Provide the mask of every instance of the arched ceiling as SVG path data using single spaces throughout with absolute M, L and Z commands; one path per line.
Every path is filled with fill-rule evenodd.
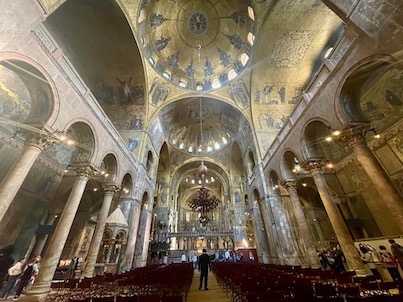
M 182 99 L 167 105 L 159 111 L 153 123 L 159 122 L 163 131 L 161 137 L 153 136 L 155 140 L 160 140 L 160 142 L 155 141 L 155 145 L 159 145 L 163 140 L 167 139 L 169 145 L 175 149 L 188 155 L 199 156 L 210 156 L 224 149 L 234 141 L 238 139 L 240 125 L 247 122 L 239 110 L 224 102 L 212 98 L 202 97 L 192 97 Z
M 123 1 L 107 0 L 67 0 L 46 19 L 45 24 L 97 99 L 134 154 L 140 156 L 139 146 L 153 145 L 157 153 L 167 141 L 170 164 L 178 165 L 194 156 L 210 157 L 225 166 L 232 156 L 242 157 L 257 140 L 261 151 L 255 154 L 264 154 L 294 108 L 304 89 L 323 63 L 325 51 L 340 37 L 343 22 L 320 0 L 177 0 L 173 1 L 151 0 Z M 239 78 L 233 82 L 223 81 L 221 87 L 213 87 L 213 82 L 223 74 L 229 76 L 232 69 Z M 198 145 L 202 142 L 216 141 L 223 145 L 207 153 L 207 145 L 198 153 Z M 200 94 L 207 91 L 208 97 L 202 96 L 203 135 L 200 134 Z M 233 155 L 229 147 L 236 141 L 239 145 L 239 154 Z M 221 100 L 233 100 L 242 112 Z M 46 4 L 53 8 L 57 7 L 55 0 L 46 0 Z M 243 53 L 250 59 L 242 63 Z M 147 140 L 143 134 L 144 130 L 148 132 Z M 203 87 L 196 88 L 199 81 Z M 180 148 L 180 139 L 184 145 Z

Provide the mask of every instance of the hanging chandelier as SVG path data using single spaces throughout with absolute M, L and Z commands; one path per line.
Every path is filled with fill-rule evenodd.
M 209 214 L 212 213 L 219 203 L 219 201 L 214 195 L 211 197 L 209 196 L 209 192 L 203 185 L 203 187 L 199 189 L 195 197 L 190 201 L 189 205 L 192 210 L 196 212 L 199 212 L 200 216 L 199 217 L 199 222 L 204 226 L 210 221 Z

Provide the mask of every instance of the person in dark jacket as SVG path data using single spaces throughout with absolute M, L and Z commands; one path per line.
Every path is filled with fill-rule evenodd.
M 199 256 L 198 269 L 200 272 L 200 279 L 199 290 L 201 290 L 203 281 L 204 278 L 204 289 L 207 290 L 208 290 L 207 283 L 208 285 L 208 270 L 210 269 L 211 272 L 211 264 L 209 255 L 207 254 L 207 250 L 205 249 L 203 249 L 203 254 Z

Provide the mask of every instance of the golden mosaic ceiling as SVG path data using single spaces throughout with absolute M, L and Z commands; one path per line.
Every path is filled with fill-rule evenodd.
M 148 63 L 164 78 L 179 87 L 192 90 L 205 91 L 218 88 L 223 84 L 233 79 L 243 71 L 247 65 L 253 49 L 255 24 L 254 17 L 254 12 L 249 1 L 241 0 L 199 0 L 195 1 L 185 0 L 169 1 L 143 0 L 140 5 L 137 22 L 140 35 L 140 40 Z

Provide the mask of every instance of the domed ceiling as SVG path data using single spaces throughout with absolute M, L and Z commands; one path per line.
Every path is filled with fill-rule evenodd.
M 159 121 L 171 146 L 177 150 L 183 153 L 194 156 L 210 156 L 225 148 L 237 139 L 238 131 L 241 123 L 246 124 L 247 122 L 240 112 L 231 106 L 215 99 L 201 97 L 199 98 L 186 98 L 169 104 L 162 108 L 157 117 L 152 124 Z M 158 136 L 154 134 L 153 138 L 158 141 Z M 163 142 L 166 138 L 160 138 Z M 154 130 L 153 133 L 158 133 Z
M 140 5 L 138 17 L 140 40 L 148 63 L 164 78 L 179 87 L 191 90 L 210 90 L 218 88 L 223 84 L 233 79 L 243 71 L 247 65 L 253 49 L 255 24 L 254 13 L 249 1 L 243 0 L 222 0 L 218 1 L 206 0 L 191 1 L 187 0 L 168 1 L 148 0 L 143 0 Z

